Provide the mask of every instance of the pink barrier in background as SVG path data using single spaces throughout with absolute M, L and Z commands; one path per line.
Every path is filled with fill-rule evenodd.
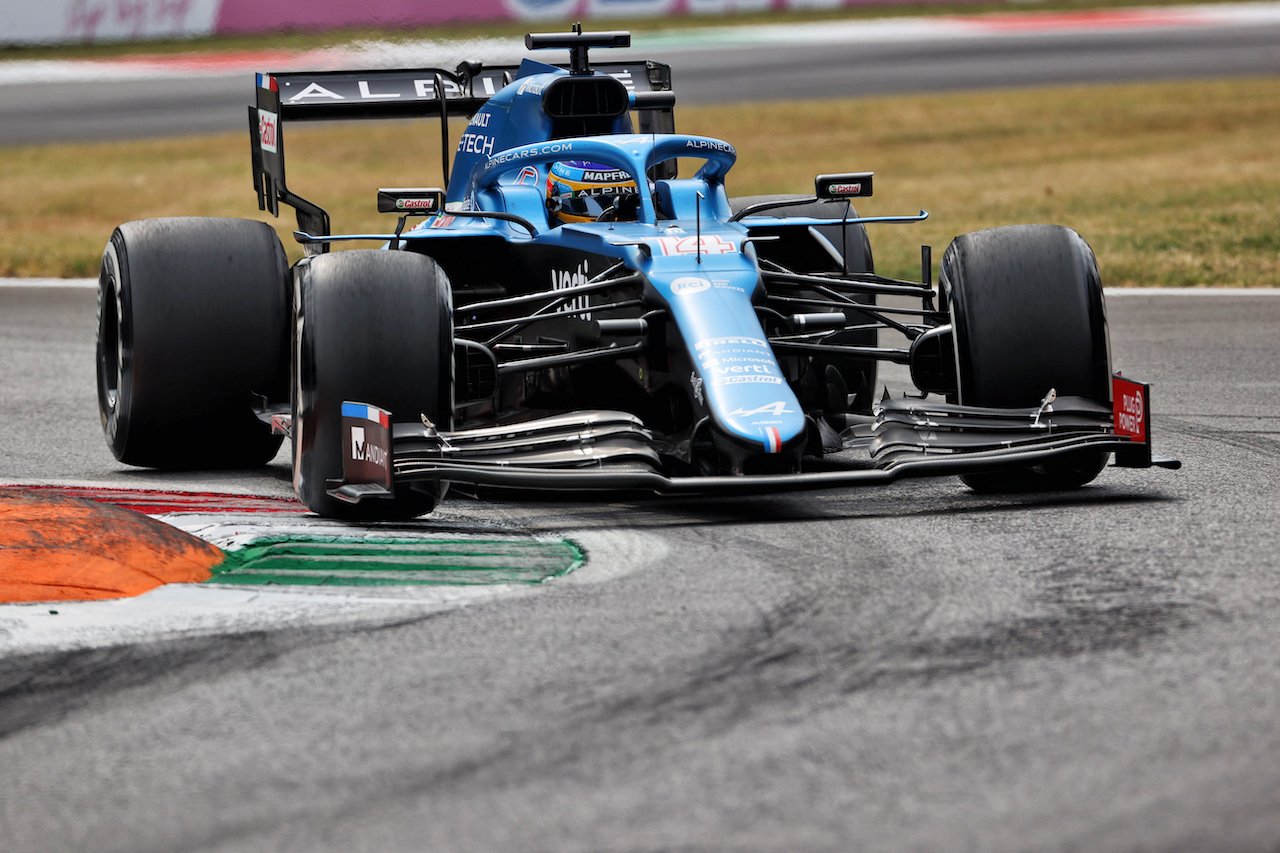
M 319 30 L 368 26 L 395 26 L 414 27 L 463 21 L 564 19 L 578 18 L 598 20 L 613 17 L 643 17 L 674 14 L 721 14 L 747 11 L 896 2 L 892 0 L 775 0 L 443 0 L 364 0 L 358 3 L 347 0 L 312 0 L 303 4 L 292 0 L 222 0 L 214 31 L 218 33 L 239 33 L 294 29 Z
M 285 0 L 223 0 L 216 19 L 214 30 L 218 33 L 242 33 L 296 29 L 319 30 L 373 26 L 419 26 L 449 22 L 494 20 L 511 17 L 502 0 L 461 0 L 457 2 L 424 2 L 420 0 L 364 0 L 358 3 L 347 0 L 310 0 L 304 4 Z

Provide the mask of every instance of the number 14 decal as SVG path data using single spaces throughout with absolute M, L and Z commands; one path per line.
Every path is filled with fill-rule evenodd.
M 662 237 L 658 239 L 663 255 L 691 255 L 699 253 L 699 238 L 695 236 L 686 236 L 682 237 Z M 714 255 L 731 253 L 736 251 L 736 245 L 734 241 L 724 239 L 716 235 L 706 235 L 701 237 L 701 254 Z

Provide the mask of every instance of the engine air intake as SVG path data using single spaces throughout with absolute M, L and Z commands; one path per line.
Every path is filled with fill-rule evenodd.
M 604 76 L 568 77 L 558 79 L 547 86 L 543 96 L 543 106 L 547 115 L 554 119 L 614 119 L 626 112 L 629 104 L 628 94 L 622 83 L 612 77 Z

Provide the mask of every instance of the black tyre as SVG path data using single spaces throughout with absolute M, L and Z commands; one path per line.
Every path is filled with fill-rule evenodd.
M 1021 225 L 989 229 L 956 237 L 943 256 L 940 283 L 947 299 L 954 333 L 959 401 L 963 405 L 1001 407 L 1033 407 L 1039 405 L 1051 388 L 1060 396 L 1080 396 L 1108 404 L 1110 397 L 1110 364 L 1108 331 L 1100 275 L 1092 248 L 1075 232 L 1059 225 Z M 1037 468 L 962 477 L 973 489 L 986 492 L 1066 489 L 1078 487 L 1094 479 L 1106 464 L 1107 453 L 1089 451 Z
M 393 420 L 416 421 L 423 414 L 441 429 L 451 428 L 453 355 L 452 296 L 447 276 L 431 258 L 413 253 L 378 250 L 353 250 L 309 257 L 295 266 L 295 342 L 293 360 L 293 453 L 295 489 L 301 501 L 314 512 L 327 517 L 354 520 L 399 520 L 429 513 L 443 496 L 444 488 L 432 491 L 398 486 L 394 499 L 366 499 L 357 504 L 346 503 L 327 495 L 328 480 L 342 478 L 341 406 L 344 400 L 373 404 L 391 412 Z
M 856 223 L 849 226 L 834 225 L 814 227 L 827 245 L 812 237 L 757 243 L 756 247 L 761 257 L 774 261 L 795 272 L 816 273 L 841 271 L 874 273 L 874 261 L 868 235 L 864 224 Z M 847 411 L 869 413 L 874 402 L 877 376 L 877 362 L 871 359 L 831 357 L 812 359 L 811 382 L 824 387 L 819 396 L 827 396 L 833 385 L 842 385 L 844 395 L 853 395 L 853 404 Z M 815 201 L 806 204 L 786 206 L 762 211 L 762 215 L 784 218 L 819 218 L 834 219 L 855 218 L 858 214 L 843 201 Z M 829 343 L 856 346 L 876 346 L 879 338 L 875 330 L 841 332 L 828 339 Z M 734 214 L 754 204 L 802 198 L 789 195 L 757 195 L 729 199 Z M 864 323 L 869 321 L 855 311 L 847 311 L 846 316 L 849 323 Z M 865 304 L 875 305 L 875 295 L 865 295 L 857 299 Z
M 849 272 L 874 272 L 874 263 L 869 238 L 864 224 L 856 223 L 847 227 L 847 237 L 841 225 L 817 226 L 816 229 L 836 251 L 835 257 L 814 240 L 792 241 L 787 240 L 757 244 L 757 251 L 797 272 L 832 272 L 842 269 L 841 260 L 847 252 Z M 846 217 L 847 203 L 840 201 L 825 200 L 764 210 L 760 215 L 781 218 L 811 218 L 842 219 Z M 729 199 L 734 215 L 756 203 L 798 200 L 801 196 L 780 194 L 737 197 Z M 857 218 L 856 210 L 848 209 L 849 218 Z
M 253 412 L 254 395 L 283 400 L 287 390 L 288 342 L 288 263 L 276 233 L 264 223 L 248 220 L 191 217 L 142 220 L 119 225 L 106 246 L 100 270 L 96 364 L 100 414 L 107 441 L 116 459 L 130 465 L 171 469 L 241 468 L 263 466 L 275 456 L 282 442 Z

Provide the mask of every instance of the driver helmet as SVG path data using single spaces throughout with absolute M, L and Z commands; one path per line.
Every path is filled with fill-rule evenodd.
M 638 195 L 637 185 L 628 172 L 610 166 L 584 161 L 554 162 L 549 171 L 547 186 L 547 205 L 553 216 L 563 223 L 593 222 L 611 206 L 621 210 L 629 200 L 633 209 Z

